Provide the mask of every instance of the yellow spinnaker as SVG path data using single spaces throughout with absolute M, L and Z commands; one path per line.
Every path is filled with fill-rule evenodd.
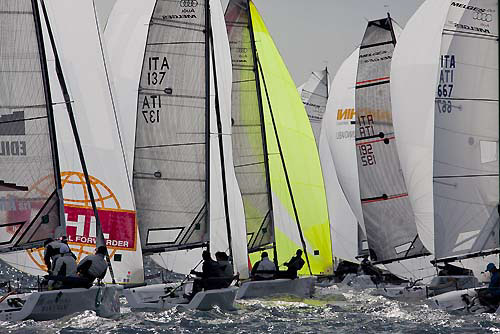
M 305 110 L 293 81 L 262 19 L 254 5 L 250 2 L 250 8 L 258 58 L 262 67 L 264 78 L 260 77 L 269 159 L 269 163 L 275 222 L 275 234 L 279 264 L 289 260 L 298 248 L 302 248 L 291 200 L 284 172 L 264 86 L 264 79 L 266 85 L 288 174 L 302 230 L 306 243 L 312 274 L 333 274 L 333 268 L 329 223 L 325 192 L 319 158 L 313 133 Z M 299 274 L 308 275 L 309 271 L 306 264 Z

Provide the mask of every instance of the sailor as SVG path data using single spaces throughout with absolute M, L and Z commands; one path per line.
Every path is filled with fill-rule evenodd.
M 107 263 L 105 257 L 107 250 L 105 246 L 99 246 L 96 250 L 95 254 L 86 256 L 78 265 L 77 270 L 78 276 L 83 279 L 84 283 L 82 285 L 85 287 L 90 288 L 95 280 L 96 279 L 102 279 L 105 277 L 107 270 Z
M 73 255 L 69 249 L 62 248 L 62 252 L 56 261 L 53 270 L 51 271 L 51 275 L 53 279 L 49 281 L 48 286 L 49 286 L 49 290 L 65 288 L 69 288 L 73 286 L 71 284 L 65 284 L 66 278 L 75 279 L 77 276 L 77 265 L 76 261 L 72 255 Z
M 256 262 L 253 267 L 251 273 L 251 280 L 266 280 L 273 279 L 276 273 L 276 267 L 274 263 L 269 259 L 267 252 L 261 252 L 261 260 Z
M 222 271 L 222 276 L 220 282 L 220 284 L 215 283 L 215 285 L 218 285 L 220 289 L 221 288 L 225 288 L 229 287 L 233 280 L 234 276 L 234 272 L 233 267 L 229 259 L 228 255 L 224 252 L 216 252 L 215 256 L 216 260 L 220 267 Z
M 70 251 L 68 245 L 61 242 L 62 241 L 51 239 L 53 238 L 48 238 L 44 243 L 44 262 L 47 267 L 47 271 L 50 273 L 56 261 L 60 256 L 61 253 L 65 253 Z
M 304 266 L 305 262 L 302 258 L 302 251 L 303 250 L 299 249 L 296 252 L 296 256 L 292 257 L 289 261 L 284 263 L 284 265 L 288 268 L 286 272 L 285 273 L 284 277 L 294 279 L 298 277 L 297 272 Z
M 215 289 L 219 288 L 221 279 L 224 275 L 223 270 L 220 264 L 212 259 L 209 251 L 205 250 L 202 254 L 203 262 L 202 267 L 202 271 L 198 272 L 194 270 L 191 270 L 191 274 L 197 277 L 194 281 L 193 285 L 193 289 L 190 295 L 186 295 L 186 297 L 191 298 L 198 292 L 205 290 Z
M 490 272 L 491 276 L 489 285 L 486 290 L 480 290 L 478 294 L 479 299 L 482 305 L 488 306 L 491 308 L 496 310 L 500 301 L 500 272 L 493 263 L 489 263 L 486 268 L 486 272 Z

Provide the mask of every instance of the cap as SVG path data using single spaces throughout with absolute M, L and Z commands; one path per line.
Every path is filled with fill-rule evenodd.
M 497 267 L 492 263 L 489 263 L 486 268 L 486 271 L 491 271 L 495 268 Z

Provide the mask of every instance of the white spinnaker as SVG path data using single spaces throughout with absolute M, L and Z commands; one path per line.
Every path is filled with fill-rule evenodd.
M 62 65 L 72 104 L 89 174 L 101 182 L 105 187 L 98 185 L 94 188 L 94 195 L 98 198 L 113 194 L 114 198 L 97 203 L 105 235 L 109 233 L 111 237 L 126 223 L 120 221 L 125 215 L 135 217 L 132 195 L 127 176 L 111 92 L 106 77 L 105 58 L 101 50 L 93 3 L 91 0 L 75 0 L 67 1 L 55 0 L 46 3 L 52 30 L 55 36 L 57 49 Z M 63 190 L 69 239 L 78 243 L 71 243 L 71 249 L 81 257 L 93 252 L 96 247 L 82 240 L 95 238 L 95 220 L 88 214 L 81 213 L 72 217 L 72 210 L 79 210 L 78 201 L 84 200 L 84 185 L 73 185 L 76 173 L 82 172 L 66 109 L 54 68 L 54 59 L 46 30 L 44 36 L 49 67 L 50 83 L 52 89 L 61 172 L 67 172 L 67 182 Z M 136 227 L 134 224 L 131 228 L 135 236 L 135 249 L 110 247 L 111 254 L 120 256 L 112 256 L 112 264 L 117 282 L 143 282 L 142 255 Z M 12 255 L 21 265 L 26 265 L 29 272 L 33 274 L 41 274 L 41 269 L 35 270 L 42 260 L 39 253 L 20 253 Z M 109 191 L 109 194 L 98 194 L 96 190 Z M 79 13 L 76 17 L 69 15 L 73 10 Z M 104 281 L 111 281 L 109 272 Z M 76 233 L 70 233 L 71 228 L 76 228 Z
M 357 67 L 359 56 L 359 47 L 346 59 L 339 69 L 332 83 L 331 93 L 327 105 L 326 113 L 331 121 L 328 125 L 328 142 L 340 185 L 351 208 L 359 224 L 364 232 L 363 216 L 361 206 L 357 165 L 357 161 L 354 136 L 355 125 L 351 123 L 355 120 L 355 87 Z
M 391 85 L 392 107 L 395 111 L 393 115 L 393 121 L 400 161 L 415 217 L 418 233 L 423 244 L 430 252 L 434 253 L 434 224 L 432 180 L 433 164 L 434 116 L 434 107 L 435 85 L 437 78 L 439 57 L 441 42 L 441 33 L 447 13 L 450 1 L 435 1 L 427 0 L 408 22 L 398 41 L 393 56 L 391 68 Z
M 336 114 L 326 111 L 323 118 L 319 144 L 319 154 L 322 168 L 328 207 L 330 223 L 330 230 L 332 245 L 332 252 L 335 257 L 353 262 L 360 262 L 355 258 L 358 254 L 358 225 L 357 220 L 351 208 L 339 183 L 335 166 L 328 143 L 328 137 L 330 134 L 330 123 L 335 122 Z
M 475 253 L 499 248 L 499 220 L 497 208 L 499 201 L 498 170 L 498 19 L 497 11 L 498 2 L 494 0 L 479 1 L 471 0 L 466 8 L 458 6 L 454 2 L 450 5 L 442 36 L 440 74 L 436 86 L 436 99 L 434 141 L 434 177 L 433 182 L 434 200 L 435 254 L 438 259 Z

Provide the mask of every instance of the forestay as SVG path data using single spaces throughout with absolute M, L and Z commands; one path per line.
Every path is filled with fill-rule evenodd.
M 207 112 L 206 108 L 207 90 L 206 70 L 205 13 L 206 1 L 200 0 L 197 6 L 191 8 L 189 14 L 182 14 L 182 9 L 178 2 L 157 1 L 150 21 L 139 88 L 136 129 L 133 184 L 135 196 L 137 215 L 140 225 L 141 244 L 144 252 L 152 252 L 161 249 L 180 249 L 200 246 L 208 241 L 207 174 Z
M 319 147 L 321 128 L 321 123 L 325 112 L 329 94 L 329 84 L 330 76 L 326 67 L 323 71 L 314 71 L 306 82 L 299 88 L 299 92 L 307 113 L 312 128 L 316 143 Z
M 274 231 L 272 211 L 270 199 L 267 166 L 266 146 L 263 120 L 261 116 L 262 108 L 259 100 L 257 88 L 259 87 L 256 76 L 256 61 L 253 51 L 250 29 L 248 1 L 244 0 L 229 1 L 225 17 L 231 52 L 233 78 L 231 112 L 233 148 L 233 156 L 236 175 L 243 200 L 245 213 L 246 230 L 248 242 L 247 247 L 250 252 L 272 245 L 274 241 Z
M 498 205 L 499 201 L 498 154 L 499 123 L 498 108 L 499 75 L 498 68 L 498 2 L 494 0 L 478 1 L 472 0 L 463 4 L 455 1 L 451 3 L 443 30 L 435 103 L 433 188 L 434 194 L 435 254 L 438 259 L 480 252 L 499 248 L 499 222 Z
M 16 248 L 27 248 L 39 245 L 44 239 L 55 236 L 57 228 L 65 223 L 60 218 L 61 201 L 60 182 L 52 107 L 40 23 L 37 9 L 32 7 L 37 3 L 30 0 L 5 0 L 0 3 L 0 71 L 2 79 L 0 83 L 0 238 L 0 251 L 11 251 Z M 64 234 L 64 227 L 58 231 Z
M 396 35 L 390 18 L 369 22 L 360 48 L 356 88 L 356 149 L 358 168 L 360 193 L 365 227 L 372 260 L 378 262 L 388 262 L 423 255 L 427 253 L 418 236 L 413 214 L 399 160 L 393 126 L 390 93 L 390 70 L 392 55 L 396 42 Z

